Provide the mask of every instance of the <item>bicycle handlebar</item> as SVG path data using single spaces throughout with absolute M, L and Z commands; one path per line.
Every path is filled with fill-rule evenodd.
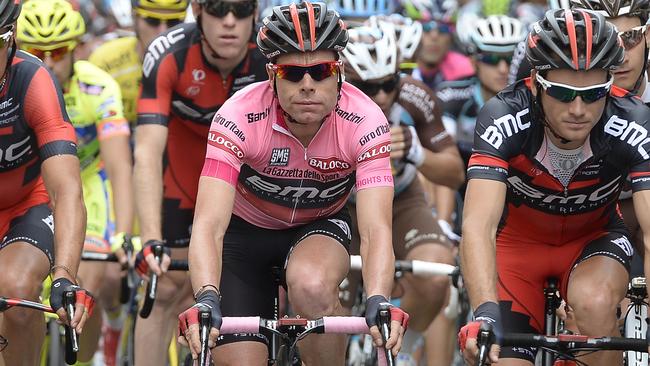
M 0 312 L 3 312 L 13 307 L 18 307 L 31 309 L 48 313 L 56 313 L 51 307 L 41 303 L 23 299 L 0 297 Z M 77 353 L 79 349 L 76 331 L 68 325 L 64 325 L 65 335 L 65 360 L 68 365 L 74 365 L 77 360 Z M 66 291 L 64 294 L 64 308 L 66 311 L 70 320 L 74 318 L 74 308 L 76 300 L 74 291 Z
M 417 276 L 431 276 L 442 275 L 453 276 L 457 275 L 459 271 L 459 267 L 443 263 L 439 263 L 416 260 L 395 260 L 395 271 L 410 272 Z M 360 271 L 362 268 L 362 260 L 360 255 L 350 255 L 350 269 Z
M 283 328 L 290 327 L 294 330 L 298 329 L 297 338 L 299 339 L 311 333 L 320 334 L 368 334 L 369 330 L 364 317 L 342 316 L 333 316 L 311 320 L 300 318 L 284 318 L 277 320 L 271 320 L 258 317 L 224 317 L 219 331 L 220 335 L 228 334 L 251 333 L 259 334 L 264 331 L 280 334 Z M 201 353 L 199 357 L 199 365 L 205 365 L 211 359 L 208 347 L 208 337 L 211 326 L 209 310 L 199 310 L 199 330 L 201 338 Z M 390 351 L 384 348 L 385 352 L 378 352 L 378 366 L 394 366 L 394 359 Z M 390 316 L 388 311 L 388 316 L 380 317 L 380 329 L 385 324 L 390 325 Z
M 155 273 L 150 273 L 150 278 L 145 293 L 143 305 L 139 312 L 141 318 L 148 318 L 152 310 L 155 301 L 157 289 L 158 277 Z M 188 260 L 171 260 L 168 271 L 189 271 Z M 154 257 L 159 264 L 161 263 L 163 253 L 162 246 L 157 245 L 153 247 Z
M 560 354 L 572 354 L 579 351 L 599 351 L 606 350 L 629 351 L 648 353 L 648 342 L 644 339 L 613 337 L 591 337 L 583 335 L 563 334 L 555 336 L 548 336 L 525 333 L 508 333 L 503 336 L 501 343 L 501 347 L 532 347 L 543 348 L 553 350 Z M 480 328 L 477 340 L 477 344 L 479 348 L 479 357 L 477 360 L 477 366 L 482 366 L 487 365 L 487 354 L 493 342 L 493 335 L 491 326 L 483 322 Z

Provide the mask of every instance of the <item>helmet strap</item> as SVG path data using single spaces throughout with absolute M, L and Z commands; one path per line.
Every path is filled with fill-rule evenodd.
M 5 67 L 5 70 L 0 81 L 0 93 L 5 88 L 9 73 L 9 71 L 12 65 L 17 49 L 17 45 L 15 39 L 13 39 L 11 49 L 7 58 L 7 63 Z
M 647 43 L 644 38 L 643 45 L 644 43 L 644 56 L 643 60 L 644 60 L 642 69 L 641 70 L 640 74 L 634 86 L 632 91 L 637 94 L 643 82 L 645 82 L 645 77 L 647 69 L 647 62 L 649 53 L 649 49 Z
M 208 49 L 211 53 L 211 57 L 218 59 L 223 59 L 214 49 L 210 44 L 207 38 L 205 35 L 202 27 L 201 14 L 200 14 L 196 16 L 196 20 L 197 26 L 200 32 L 201 36 L 202 43 L 206 45 Z

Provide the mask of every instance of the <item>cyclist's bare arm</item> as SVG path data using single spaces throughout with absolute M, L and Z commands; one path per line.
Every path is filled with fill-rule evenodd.
M 468 183 L 463 214 L 462 239 L 460 247 L 461 261 L 461 268 L 463 272 L 464 282 L 468 290 L 472 307 L 475 308 L 479 305 L 488 301 L 497 303 L 496 268 L 496 258 L 495 247 L 496 233 L 503 209 L 506 192 L 506 184 L 495 180 L 481 179 L 471 179 Z
M 418 169 L 425 177 L 433 183 L 443 185 L 457 190 L 463 183 L 465 178 L 464 169 L 464 165 L 457 148 L 454 144 L 444 148 L 437 152 L 434 152 L 426 148 L 424 149 L 425 153 L 425 158 L 424 162 Z
M 113 205 L 115 212 L 116 228 L 116 232 L 131 233 L 134 215 L 134 197 L 132 179 L 132 162 L 128 135 L 116 135 L 100 140 L 100 154 L 110 181 L 113 193 Z
M 194 293 L 204 290 L 214 290 L 219 288 L 222 262 L 223 238 L 230 221 L 235 195 L 234 186 L 220 179 L 208 177 L 200 177 L 195 212 L 188 256 L 191 280 Z M 198 325 L 191 325 L 186 332 L 178 337 L 178 341 L 189 346 L 196 355 L 201 350 Z M 219 332 L 214 327 L 210 332 L 210 344 L 215 343 Z M 219 208 L 215 210 L 215 205 L 218 201 Z
M 644 262 L 644 273 L 650 273 L 650 190 L 642 190 L 633 193 L 633 203 L 636 216 L 643 233 L 643 239 L 645 251 Z
M 392 187 L 377 187 L 359 190 L 357 194 L 357 211 L 358 227 L 360 238 L 360 252 L 363 263 L 362 275 L 367 296 L 382 295 L 389 298 L 393 283 L 394 271 L 394 255 L 392 241 L 392 200 L 394 191 Z
M 142 242 L 162 239 L 161 216 L 163 189 L 163 155 L 166 145 L 168 133 L 168 127 L 154 124 L 147 124 L 136 127 L 136 133 L 134 174 L 135 190 L 135 199 L 141 234 Z
M 79 160 L 75 155 L 59 155 L 48 158 L 42 163 L 41 171 L 44 182 L 49 195 L 54 219 L 55 247 L 55 266 L 52 275 L 53 279 L 66 278 L 75 283 L 85 236 L 86 220 L 86 211 L 82 196 Z M 80 332 L 87 318 L 85 311 L 76 311 L 71 323 Z M 57 313 L 61 319 L 66 319 L 65 309 L 61 308 Z
M 200 290 L 202 286 L 209 285 L 219 286 L 222 263 L 223 238 L 230 221 L 235 195 L 235 187 L 223 180 L 204 176 L 200 178 L 188 257 L 191 270 L 191 278 L 192 286 L 195 292 Z M 215 203 L 218 203 L 218 209 L 215 209 Z
M 444 220 L 449 223 L 453 223 L 452 217 L 454 210 L 456 207 L 456 190 L 455 190 L 443 185 L 435 185 L 433 189 L 435 193 L 435 200 L 434 205 L 436 210 L 436 214 L 438 219 Z
M 55 264 L 64 266 L 73 273 L 68 273 L 62 267 L 55 268 L 54 278 L 65 277 L 76 283 L 76 279 L 70 275 L 76 275 L 79 263 L 85 235 L 86 219 L 86 212 L 82 197 L 79 160 L 76 156 L 68 155 L 58 155 L 46 159 L 42 164 L 41 170 L 43 179 L 51 201 L 54 219 L 55 247 Z

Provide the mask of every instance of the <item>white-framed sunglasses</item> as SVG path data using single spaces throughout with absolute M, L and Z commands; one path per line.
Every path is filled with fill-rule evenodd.
M 606 83 L 582 87 L 578 87 L 570 85 L 548 81 L 538 73 L 536 73 L 535 79 L 540 83 L 546 94 L 564 103 L 569 103 L 574 101 L 576 97 L 580 96 L 585 103 L 592 103 L 608 95 L 613 83 L 613 77 L 609 74 L 609 78 Z

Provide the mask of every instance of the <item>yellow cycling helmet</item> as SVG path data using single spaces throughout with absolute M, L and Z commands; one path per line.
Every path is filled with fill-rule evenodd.
M 21 13 L 18 19 L 17 28 L 17 39 L 19 43 L 33 45 L 38 45 L 39 49 L 47 50 L 59 48 L 62 44 L 66 44 L 70 47 L 75 46 L 80 38 L 85 32 L 85 26 L 84 21 L 80 13 L 74 9 L 70 3 L 64 0 L 28 0 L 23 5 Z
M 132 5 L 135 13 L 141 16 L 164 20 L 173 19 L 185 19 L 187 9 L 189 4 L 189 0 L 132 0 Z

